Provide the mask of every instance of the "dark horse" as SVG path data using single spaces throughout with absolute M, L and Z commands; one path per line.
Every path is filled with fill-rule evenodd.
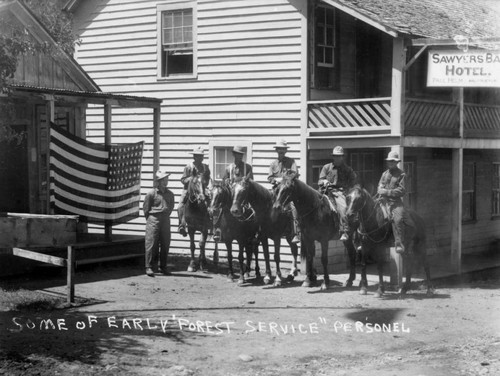
M 367 285 L 366 272 L 366 264 L 365 259 L 369 252 L 374 251 L 377 262 L 379 277 L 379 284 L 376 296 L 380 296 L 384 293 L 383 278 L 383 251 L 393 243 L 392 234 L 392 225 L 390 221 L 384 217 L 384 213 L 379 203 L 375 201 L 367 191 L 359 186 L 355 186 L 347 195 L 347 208 L 346 215 L 349 222 L 357 222 L 354 226 L 359 225 L 358 232 L 361 238 L 362 249 L 361 258 L 361 293 L 366 294 Z M 403 286 L 399 291 L 403 296 L 410 288 L 414 258 L 418 256 L 423 264 L 426 276 L 427 288 L 427 294 L 431 296 L 432 292 L 430 281 L 430 270 L 427 262 L 425 242 L 426 243 L 425 224 L 422 218 L 413 210 L 406 209 L 408 213 L 408 217 L 414 225 L 409 225 L 405 223 L 405 239 L 403 245 L 406 251 L 402 258 L 405 261 L 406 279 Z
M 201 235 L 199 245 L 200 250 L 199 261 L 199 266 L 201 270 L 206 269 L 206 263 L 205 248 L 210 222 L 206 200 L 200 178 L 196 175 L 194 175 L 188 184 L 187 191 L 184 215 L 190 240 L 191 260 L 187 271 L 196 271 L 195 252 L 196 248 L 194 238 L 196 231 L 199 231 Z
M 329 240 L 340 238 L 339 229 L 339 219 L 338 215 L 334 210 L 327 196 L 319 192 L 298 179 L 298 175 L 294 173 L 285 174 L 279 186 L 279 190 L 274 204 L 273 211 L 278 211 L 289 202 L 293 201 L 296 207 L 302 232 L 301 253 L 305 256 L 306 262 L 306 278 L 303 283 L 303 287 L 309 287 L 315 284 L 316 280 L 316 276 L 313 268 L 313 259 L 315 255 L 315 241 L 319 242 L 321 246 L 321 259 L 324 276 L 324 280 L 321 286 L 322 290 L 328 289 L 330 282 L 328 270 L 328 244 Z
M 259 225 L 260 231 L 260 239 L 263 249 L 266 270 L 264 280 L 264 284 L 269 284 L 271 280 L 272 276 L 270 265 L 269 246 L 268 239 L 272 239 L 275 247 L 274 259 L 276 266 L 276 277 L 274 282 L 274 286 L 281 286 L 282 282 L 282 276 L 280 266 L 280 253 L 281 237 L 285 236 L 290 246 L 293 258 L 293 263 L 291 271 L 287 279 L 289 281 L 293 280 L 298 271 L 297 264 L 298 249 L 297 244 L 292 243 L 291 226 L 291 218 L 289 214 L 285 212 L 281 212 L 275 219 L 271 218 L 271 212 L 273 204 L 273 196 L 270 191 L 258 183 L 248 178 L 245 178 L 235 183 L 234 190 L 233 204 L 231 208 L 231 213 L 237 217 L 243 215 L 243 207 L 245 203 L 249 203 L 255 212 L 256 220 Z
M 232 244 L 233 240 L 237 241 L 239 247 L 238 262 L 239 260 L 240 274 L 238 284 L 240 285 L 245 282 L 245 276 L 249 275 L 252 256 L 255 256 L 255 268 L 256 278 L 260 278 L 260 272 L 258 264 L 258 240 L 256 237 L 259 227 L 255 217 L 254 212 L 249 213 L 238 218 L 232 215 L 230 211 L 232 203 L 232 192 L 230 187 L 225 184 L 215 184 L 212 191 L 212 198 L 209 210 L 212 217 L 214 227 L 219 227 L 221 230 L 221 239 L 226 245 L 229 269 L 228 278 L 232 281 L 234 277 L 232 262 Z M 246 266 L 244 262 L 244 251 L 246 254 Z

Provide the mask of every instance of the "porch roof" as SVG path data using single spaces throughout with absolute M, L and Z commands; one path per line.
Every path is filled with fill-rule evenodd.
M 322 1 L 351 15 L 393 36 L 405 35 L 411 37 L 441 39 L 451 39 L 458 35 L 470 38 L 491 38 L 500 37 L 500 7 L 490 0 L 400 0 L 396 1 L 380 0 L 322 0 Z
M 16 84 L 10 84 L 9 87 L 14 95 L 21 95 L 24 93 L 25 96 L 35 96 L 50 95 L 61 98 L 67 101 L 75 101 L 96 104 L 115 104 L 124 107 L 135 107 L 158 108 L 161 106 L 162 99 L 151 97 L 133 96 L 133 95 L 109 93 L 104 92 L 82 91 L 72 90 L 52 88 L 32 86 Z

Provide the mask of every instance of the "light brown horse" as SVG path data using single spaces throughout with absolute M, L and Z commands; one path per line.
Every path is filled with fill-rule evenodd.
M 184 217 L 187 225 L 187 231 L 189 236 L 191 256 L 190 263 L 188 267 L 188 272 L 196 271 L 197 267 L 196 263 L 195 254 L 196 247 L 194 238 L 197 231 L 201 233 L 199 244 L 200 251 L 199 260 L 199 267 L 201 271 L 207 268 L 207 262 L 205 254 L 205 247 L 208 234 L 208 230 L 210 225 L 210 220 L 208 212 L 207 202 L 201 180 L 198 175 L 194 175 L 188 183 L 186 198 Z
M 361 238 L 362 249 L 361 258 L 361 293 L 366 294 L 367 287 L 366 268 L 366 258 L 369 252 L 373 252 L 377 261 L 379 280 L 376 296 L 381 296 L 384 292 L 383 269 L 383 257 L 385 249 L 393 244 L 392 225 L 390 221 L 385 218 L 380 203 L 376 202 L 367 191 L 359 186 L 355 186 L 346 196 L 347 206 L 346 216 L 351 226 L 358 226 L 358 232 Z M 427 294 L 432 295 L 433 291 L 431 286 L 430 271 L 426 256 L 426 244 L 425 221 L 414 211 L 406 208 L 412 226 L 405 224 L 405 232 L 404 247 L 406 251 L 403 256 L 406 272 L 405 284 L 398 290 L 402 296 L 411 288 L 411 278 L 415 260 L 418 256 L 423 266 L 426 276 Z

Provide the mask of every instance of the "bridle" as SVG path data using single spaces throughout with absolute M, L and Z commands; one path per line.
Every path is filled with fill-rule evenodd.
M 387 227 L 387 224 L 389 224 L 389 220 L 380 226 L 371 231 L 367 232 L 363 232 L 359 226 L 357 231 L 360 235 L 368 238 L 371 242 L 376 243 L 380 243 L 386 240 L 388 234 L 390 230 Z M 363 205 L 357 211 L 359 215 L 359 221 L 363 228 L 367 227 L 363 224 L 372 218 L 376 213 L 376 207 L 377 203 L 375 201 L 374 205 L 367 218 L 363 218 L 362 209 L 367 205 L 367 199 L 363 199 Z M 386 232 L 379 241 L 370 236 L 377 232 L 382 228 L 386 228 Z

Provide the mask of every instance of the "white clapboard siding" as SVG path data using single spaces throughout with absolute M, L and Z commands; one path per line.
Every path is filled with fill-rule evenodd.
M 202 145 L 207 151 L 212 140 L 252 141 L 252 161 L 256 180 L 268 187 L 267 178 L 269 164 L 276 156 L 273 146 L 278 138 L 286 138 L 290 145 L 289 155 L 296 159 L 300 168 L 301 113 L 303 72 L 302 37 L 306 31 L 302 30 L 303 16 L 295 0 L 199 0 L 197 7 L 197 78 L 185 80 L 157 78 L 157 51 L 156 6 L 167 2 L 152 0 L 109 0 L 97 2 L 95 9 L 86 3 L 81 13 L 77 12 L 75 18 L 82 42 L 75 54 L 76 59 L 105 92 L 162 98 L 160 146 L 159 154 L 161 167 L 172 173 L 169 185 L 178 200 L 182 189 L 180 179 L 184 166 L 192 160 L 190 153 L 194 146 Z M 145 141 L 142 176 L 141 199 L 153 187 L 153 153 L 152 112 L 148 109 L 116 109 L 112 108 L 112 142 L 124 142 Z M 87 110 L 87 136 L 90 141 L 102 142 L 104 135 L 102 129 L 104 121 L 102 105 Z M 141 217 L 113 229 L 118 233 L 143 234 L 145 220 Z M 173 235 L 172 250 L 185 251 L 189 248 L 188 242 L 176 232 L 177 213 L 172 214 Z M 289 260 L 289 251 L 286 245 L 283 251 L 283 260 Z M 209 256 L 214 244 L 210 241 L 207 246 Z M 222 257 L 226 247 L 222 247 Z

